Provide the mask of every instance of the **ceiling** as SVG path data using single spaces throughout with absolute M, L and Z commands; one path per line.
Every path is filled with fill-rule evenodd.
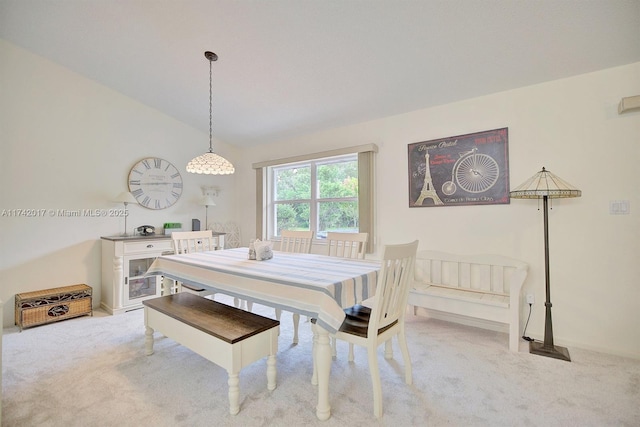
M 342 125 L 346 125 L 640 61 L 640 0 L 383 0 L 181 0 L 0 0 L 0 37 L 201 130 L 209 131 L 209 63 L 203 54 L 208 49 L 218 54 L 219 60 L 213 63 L 213 137 L 243 148 Z

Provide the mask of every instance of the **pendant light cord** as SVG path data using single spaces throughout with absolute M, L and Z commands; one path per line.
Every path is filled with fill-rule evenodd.
M 210 64 L 210 88 L 209 95 L 210 113 L 209 120 L 210 118 L 209 125 L 210 147 L 209 152 L 213 153 L 212 144 L 212 59 L 208 57 Z

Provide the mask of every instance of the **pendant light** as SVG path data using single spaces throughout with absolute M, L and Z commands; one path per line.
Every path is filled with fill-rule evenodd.
M 208 152 L 191 160 L 186 167 L 187 172 L 201 174 L 225 175 L 234 173 L 235 169 L 233 165 L 227 160 L 221 156 L 213 152 L 212 141 L 212 62 L 217 60 L 218 56 L 214 53 L 207 50 L 204 54 L 209 61 L 210 73 L 209 108 L 210 112 L 209 117 L 209 139 L 210 143 Z

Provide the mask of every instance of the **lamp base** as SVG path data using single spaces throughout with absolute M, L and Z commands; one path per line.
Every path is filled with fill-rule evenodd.
M 564 347 L 558 346 L 553 346 L 545 348 L 544 343 L 531 341 L 529 344 L 529 353 L 544 356 L 567 361 L 571 361 L 568 349 Z

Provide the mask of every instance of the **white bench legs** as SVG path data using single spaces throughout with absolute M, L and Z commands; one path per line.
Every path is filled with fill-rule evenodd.
M 273 391 L 276 387 L 276 355 L 278 347 L 278 338 L 279 322 L 188 293 L 181 293 L 144 301 L 145 319 L 145 346 L 147 355 L 153 354 L 153 335 L 156 330 L 209 360 L 227 371 L 228 377 L 230 413 L 236 415 L 239 411 L 239 373 L 242 368 L 262 358 L 267 357 L 267 388 Z

